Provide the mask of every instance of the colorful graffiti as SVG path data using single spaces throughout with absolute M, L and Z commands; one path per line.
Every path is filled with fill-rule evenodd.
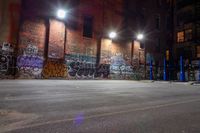
M 22 55 L 24 56 L 19 56 L 18 59 L 18 67 L 21 67 L 19 68 L 24 67 L 30 67 L 31 69 L 31 67 L 35 69 L 36 68 L 42 68 L 43 66 L 43 59 L 41 57 L 35 56 L 26 56 Z
M 24 55 L 31 55 L 29 56 L 33 55 L 37 55 L 38 51 L 38 48 L 35 46 L 31 44 L 30 43 L 24 51 Z
M 61 62 L 55 61 L 47 61 L 47 62 L 44 67 L 42 72 L 43 78 L 47 79 L 52 78 L 67 78 L 67 68 L 65 64 Z
M 105 79 L 103 78 L 108 78 L 110 73 L 110 67 L 111 66 L 102 64 L 97 67 L 96 68 L 94 64 L 81 63 L 79 62 L 71 62 L 73 63 L 69 64 L 68 69 L 68 74 L 70 78 L 79 79 L 90 79 L 101 78 Z
M 139 58 L 136 56 L 133 57 L 132 65 L 127 61 L 126 61 L 121 53 L 116 53 L 115 56 L 111 57 L 111 58 L 110 75 L 112 79 L 130 79 L 139 80 L 144 78 L 144 68 L 143 66 L 139 64 Z
M 133 73 L 133 69 L 132 66 L 127 63 L 123 57 L 124 56 L 120 53 L 116 53 L 115 56 L 112 56 L 111 59 L 110 73 L 112 78 L 115 79 L 125 79 Z
M 15 64 L 14 49 L 12 45 L 8 43 L 3 43 L 0 50 L 0 72 L 1 78 L 5 78 L 10 76 L 14 76 L 16 69 Z
M 65 57 L 65 61 L 68 67 L 68 77 L 71 79 L 87 79 L 104 78 L 108 78 L 110 69 L 110 66 L 108 65 L 103 65 L 103 64 L 96 67 L 96 57 L 92 56 L 84 55 L 74 55 L 70 54 L 72 55 L 66 55 Z
M 43 64 L 44 60 L 43 57 L 37 55 L 38 53 L 38 49 L 35 45 L 29 44 L 24 51 L 23 55 L 18 56 L 17 61 L 17 65 L 19 73 L 18 74 L 19 78 L 41 78 L 41 73 L 43 68 Z

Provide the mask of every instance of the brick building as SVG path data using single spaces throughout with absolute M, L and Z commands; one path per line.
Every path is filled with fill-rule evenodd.
M 62 0 L 58 1 L 52 0 L 22 0 L 22 10 L 19 33 L 17 65 L 18 71 L 17 78 L 53 78 L 76 79 L 93 79 L 95 78 L 100 79 L 104 78 L 109 79 L 134 79 L 143 78 L 144 70 L 140 68 L 141 63 L 144 63 L 144 52 L 140 47 L 140 43 L 136 41 L 131 41 L 124 39 L 123 28 L 124 30 L 124 0 L 119 0 L 115 1 L 109 0 Z M 62 8 L 67 10 L 67 17 L 64 19 L 59 19 L 56 14 L 57 10 Z M 117 39 L 110 39 L 108 34 L 112 31 L 117 32 Z
M 2 37 L 1 42 L 5 41 L 13 43 L 17 42 L 17 48 L 16 65 L 17 71 L 16 78 L 53 78 L 76 79 L 99 79 L 103 78 L 110 79 L 145 79 L 145 61 L 147 64 L 146 74 L 149 69 L 148 64 L 150 60 L 152 60 L 156 70 L 162 67 L 163 58 L 164 58 L 167 50 L 171 50 L 171 39 L 172 35 L 170 22 L 169 8 L 165 0 L 142 1 L 136 0 L 65 0 L 42 0 L 22 0 L 19 5 L 21 8 L 21 16 L 16 17 L 19 22 L 20 19 L 19 28 L 13 28 L 20 31 L 12 33 L 20 33 L 15 38 L 16 41 L 12 41 L 12 35 L 6 38 Z M 56 14 L 59 9 L 64 9 L 67 11 L 67 15 L 65 19 L 59 19 Z M 136 34 L 141 33 L 145 34 L 145 39 L 141 42 L 136 41 Z M 158 79 L 163 77 L 161 68 L 159 71 L 155 71 L 154 77 Z M 117 37 L 113 39 L 109 38 L 109 33 L 114 30 L 117 34 Z M 4 27 L 9 28 L 10 24 Z M 160 74 L 159 78 L 155 76 Z M 9 34 L 13 32 L 8 32 Z
M 200 22 L 199 17 L 200 19 L 200 2 L 196 0 L 192 0 L 188 1 L 184 0 L 179 0 L 175 1 L 175 9 L 174 14 L 175 12 L 175 19 L 174 17 L 175 23 L 174 21 L 175 37 L 175 48 L 178 57 L 181 55 L 185 56 L 186 59 L 194 60 L 200 58 L 200 47 L 199 43 L 200 39 L 200 27 L 199 29 Z
M 176 60 L 179 60 L 180 56 L 184 56 L 183 57 L 185 61 L 186 76 L 186 80 L 197 80 L 198 78 L 198 61 L 200 58 L 200 8 L 200 1 L 196 0 L 174 0 L 173 2 L 174 16 L 174 54 L 176 58 Z
M 172 25 L 172 13 L 170 9 L 170 5 L 167 0 L 127 0 L 126 7 L 127 11 L 126 16 L 126 23 L 128 31 L 129 37 L 135 38 L 138 33 L 143 33 L 145 37 L 143 41 L 142 42 L 144 48 L 145 46 L 145 53 L 146 57 L 147 69 L 148 71 L 149 70 L 148 65 L 151 60 L 153 61 L 153 65 L 155 66 L 154 74 L 154 78 L 157 79 L 163 79 L 162 76 L 163 61 L 167 53 L 167 56 L 172 55 L 173 38 Z M 147 75 L 149 73 L 147 70 Z M 168 56 L 167 59 L 169 59 Z

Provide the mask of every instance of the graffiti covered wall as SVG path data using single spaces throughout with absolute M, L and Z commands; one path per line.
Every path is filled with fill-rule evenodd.
M 24 51 L 23 55 L 19 55 L 17 59 L 17 64 L 19 75 L 22 78 L 41 78 L 41 74 L 43 66 L 44 59 L 43 58 L 43 57 L 38 55 L 38 50 L 37 46 L 36 46 L 32 44 L 28 44 L 28 45 L 24 50 Z
M 0 44 L 0 79 L 10 78 L 14 78 L 14 75 L 16 71 L 15 62 L 16 62 L 14 52 L 14 48 L 11 44 L 7 43 L 2 43 L 4 44 Z
M 144 74 L 143 75 L 144 67 L 140 64 L 143 62 L 144 54 L 140 48 L 140 44 L 138 42 L 134 42 L 134 44 L 131 43 L 123 44 L 112 42 L 112 41 L 108 39 L 104 39 L 102 40 L 101 51 L 101 55 L 100 60 L 101 64 L 109 64 L 110 66 L 110 75 L 109 75 L 111 79 L 142 79 Z
M 19 48 L 17 60 L 18 74 L 17 73 L 18 78 L 42 78 L 42 75 L 41 75 L 44 63 L 44 53 L 45 41 L 45 37 L 46 29 L 45 24 L 43 20 L 27 20 L 25 21 L 24 21 L 22 26 L 20 30 Z
M 67 33 L 67 43 L 65 57 L 65 62 L 68 68 L 68 78 L 71 79 L 93 79 L 95 78 L 96 66 L 96 58 L 97 48 L 97 44 L 95 39 L 83 38 L 81 33 L 74 31 L 69 29 Z

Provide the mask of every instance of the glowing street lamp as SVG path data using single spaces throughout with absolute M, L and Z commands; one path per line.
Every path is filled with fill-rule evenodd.
M 62 9 L 59 9 L 57 12 L 57 17 L 60 19 L 64 19 L 66 17 L 67 11 Z
M 142 34 L 138 34 L 137 37 L 138 40 L 143 40 L 144 39 L 144 35 Z
M 109 38 L 113 39 L 117 37 L 117 33 L 113 31 L 114 32 L 110 32 L 109 34 Z

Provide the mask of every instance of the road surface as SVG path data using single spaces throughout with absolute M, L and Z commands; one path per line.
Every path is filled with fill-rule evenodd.
M 200 86 L 194 86 L 187 84 L 156 82 L 154 83 L 130 81 L 76 81 L 53 80 L 0 80 L 0 132 L 3 133 L 200 133 Z

